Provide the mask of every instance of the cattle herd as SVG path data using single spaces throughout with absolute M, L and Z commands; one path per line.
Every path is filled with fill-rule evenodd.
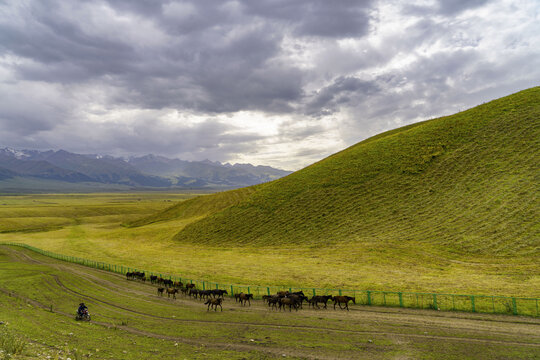
M 334 310 L 338 304 L 340 309 L 349 310 L 348 305 L 351 301 L 356 304 L 355 297 L 345 296 L 335 296 L 329 295 L 308 297 L 301 291 L 295 292 L 285 291 L 281 291 L 273 295 L 263 295 L 262 299 L 268 305 L 269 309 L 276 310 L 284 310 L 289 309 L 289 311 L 302 309 L 304 302 L 308 304 L 308 307 L 327 309 L 328 301 L 333 301 Z M 176 294 L 180 293 L 191 298 L 202 300 L 206 300 L 205 305 L 208 305 L 207 310 L 213 308 L 216 312 L 218 305 L 223 311 L 222 304 L 225 295 L 228 295 L 227 290 L 215 289 L 208 289 L 204 290 L 198 289 L 191 283 L 185 284 L 153 275 L 149 277 L 150 282 L 157 285 L 157 295 L 162 296 L 166 293 L 169 298 L 176 299 Z M 243 306 L 250 305 L 253 298 L 253 294 L 247 294 L 242 292 L 234 294 L 235 301 Z M 137 280 L 145 282 L 146 280 L 145 272 L 126 272 L 126 280 Z

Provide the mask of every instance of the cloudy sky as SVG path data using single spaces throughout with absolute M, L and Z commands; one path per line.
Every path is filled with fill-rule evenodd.
M 0 146 L 21 149 L 63 149 L 74 152 L 125 156 L 151 153 L 184 159 L 263 164 L 291 170 L 299 169 L 375 134 L 407 124 L 455 112 L 540 84 L 540 3 L 536 0 L 442 0 L 438 1 L 310 0 L 259 0 L 247 1 L 201 0 L 185 1 L 163 0 L 0 0 Z

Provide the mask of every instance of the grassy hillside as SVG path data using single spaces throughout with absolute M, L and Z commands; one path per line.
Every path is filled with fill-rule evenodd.
M 261 185 L 239 203 L 209 215 L 183 228 L 174 238 L 183 242 L 222 245 L 274 245 L 301 244 L 313 246 L 327 246 L 340 242 L 369 243 L 384 247 L 396 244 L 432 247 L 458 253 L 481 253 L 500 256 L 539 254 L 538 195 L 540 152 L 540 88 L 536 87 L 454 115 L 420 123 L 380 134 L 280 180 Z M 216 199 L 224 195 L 210 195 Z
M 229 207 L 239 203 L 255 191 L 256 186 L 253 187 L 243 188 L 215 194 L 214 196 L 200 196 L 189 200 L 183 201 L 164 210 L 158 213 L 154 214 L 126 223 L 126 225 L 131 227 L 148 225 L 154 223 L 167 221 L 182 218 L 186 219 L 193 218 L 198 218 L 221 211 Z

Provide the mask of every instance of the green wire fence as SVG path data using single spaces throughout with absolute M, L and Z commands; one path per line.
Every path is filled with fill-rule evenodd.
M 195 284 L 198 289 L 222 289 L 227 290 L 229 296 L 242 292 L 254 295 L 254 298 L 260 298 L 264 295 L 271 295 L 283 290 L 294 291 L 303 291 L 306 296 L 325 295 L 345 295 L 355 297 L 356 304 L 378 306 L 429 309 L 447 311 L 461 311 L 477 313 L 487 313 L 521 315 L 539 317 L 539 298 L 508 297 L 504 296 L 472 295 L 385 291 L 336 289 L 297 287 L 267 286 L 256 286 L 225 284 L 215 282 L 189 279 L 168 274 L 101 262 L 50 252 L 22 243 L 4 242 L 0 245 L 5 245 L 22 247 L 45 256 L 98 269 L 123 274 L 130 272 L 144 272 L 148 279 L 152 275 L 178 282 Z

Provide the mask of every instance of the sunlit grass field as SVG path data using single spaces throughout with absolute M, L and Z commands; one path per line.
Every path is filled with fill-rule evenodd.
M 397 291 L 414 291 L 521 296 L 537 296 L 539 287 L 538 262 L 526 257 L 501 258 L 456 256 L 437 249 L 423 246 L 421 250 L 395 242 L 381 249 L 376 242 L 357 244 L 345 242 L 327 246 L 304 246 L 297 244 L 293 246 L 214 246 L 179 242 L 173 237 L 182 227 L 199 219 L 202 215 L 177 220 L 163 221 L 139 227 L 126 227 L 124 223 L 169 207 L 173 202 L 183 201 L 198 195 L 190 194 L 139 193 L 135 194 L 35 195 L 1 197 L 0 240 L 26 243 L 49 251 L 116 264 L 179 275 L 183 277 L 232 284 L 297 286 L 303 287 L 365 289 Z

